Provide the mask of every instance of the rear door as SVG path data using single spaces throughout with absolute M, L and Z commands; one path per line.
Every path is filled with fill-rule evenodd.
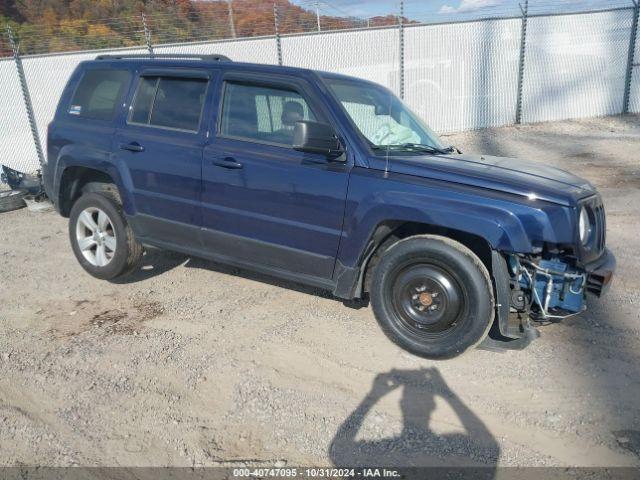
M 292 148 L 293 128 L 297 120 L 331 121 L 312 86 L 303 80 L 283 77 L 271 78 L 232 71 L 226 74 L 222 83 L 216 135 L 205 148 L 203 163 L 203 239 L 206 247 L 217 253 L 251 264 L 327 280 L 331 278 L 340 240 L 350 165 L 346 163 L 330 161 L 323 155 L 298 152 Z
M 205 143 L 207 126 L 203 112 L 210 106 L 209 89 L 216 71 L 204 70 L 166 69 L 146 69 L 138 75 L 126 119 L 116 133 L 114 145 L 115 155 L 128 166 L 136 211 L 132 224 L 137 236 L 152 243 L 170 246 L 175 245 L 190 248 L 201 247 L 199 230 L 202 224 L 201 211 L 201 168 L 203 147 Z

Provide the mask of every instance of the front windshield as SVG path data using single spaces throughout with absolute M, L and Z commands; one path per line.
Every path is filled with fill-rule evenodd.
M 411 151 L 422 148 L 444 151 L 448 149 L 440 141 L 435 133 L 423 122 L 399 99 L 389 90 L 383 87 L 354 80 L 330 78 L 325 78 L 326 83 L 348 114 L 355 125 L 374 150 L 385 150 L 390 148 Z

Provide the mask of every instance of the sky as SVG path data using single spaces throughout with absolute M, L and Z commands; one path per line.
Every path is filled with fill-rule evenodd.
M 490 16 L 514 16 L 520 13 L 519 3 L 525 0 L 405 0 L 405 10 L 407 18 L 416 17 L 420 20 L 425 20 L 431 17 L 457 17 Z M 398 11 L 399 0 L 293 0 L 294 3 L 313 10 L 317 1 L 321 14 L 332 15 L 347 15 L 359 17 L 368 17 L 387 14 Z M 529 0 L 531 10 L 535 13 L 545 13 L 550 11 L 583 10 L 617 7 L 632 6 L 632 0 Z

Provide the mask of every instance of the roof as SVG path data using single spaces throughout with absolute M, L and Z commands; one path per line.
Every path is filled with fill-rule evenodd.
M 203 64 L 216 64 L 216 66 L 233 66 L 233 68 L 257 70 L 272 73 L 306 74 L 316 74 L 323 78 L 330 78 L 357 81 L 365 83 L 373 83 L 366 80 L 346 75 L 304 68 L 269 64 L 241 62 L 234 62 L 230 58 L 223 55 L 216 54 L 210 55 L 188 54 L 116 54 L 114 55 L 99 55 L 92 62 L 111 62 L 115 61 L 138 65 L 142 63 L 146 65 L 152 65 L 162 67 L 171 67 L 180 66 L 190 68 L 197 68 L 203 66 Z
M 285 70 L 290 72 L 307 73 L 312 72 L 312 70 L 303 68 L 256 63 L 238 62 L 234 62 L 226 56 L 216 54 L 210 55 L 188 54 L 118 54 L 114 55 L 99 55 L 91 62 L 114 61 L 138 65 L 142 63 L 146 65 L 153 65 L 161 67 L 178 66 L 193 68 L 201 67 L 204 64 L 216 64 L 216 66 L 228 66 L 233 65 L 233 67 L 257 69 L 269 71 L 278 71 Z

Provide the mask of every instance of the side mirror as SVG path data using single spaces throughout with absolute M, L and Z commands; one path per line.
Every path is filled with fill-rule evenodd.
M 327 124 L 304 120 L 295 122 L 293 137 L 293 149 L 303 152 L 322 154 L 332 158 L 338 157 L 343 154 L 343 150 L 333 128 Z

